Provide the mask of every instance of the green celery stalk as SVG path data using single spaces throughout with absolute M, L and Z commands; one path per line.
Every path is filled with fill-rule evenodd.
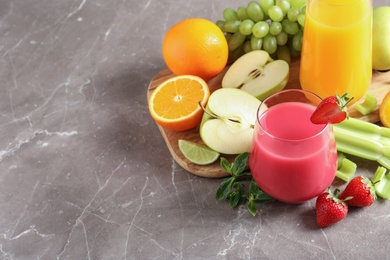
M 378 159 L 378 163 L 379 163 L 383 166 L 384 166 L 388 169 L 390 169 L 389 167 L 387 167 L 385 166 L 390 164 L 390 147 L 386 146 L 384 147 L 383 148 L 383 156 L 382 156 Z
M 390 145 L 390 128 L 382 127 L 372 123 L 357 119 L 353 118 L 349 118 L 338 124 L 333 125 L 334 129 L 339 128 L 341 128 L 345 130 L 348 130 L 356 134 L 360 135 L 366 139 L 369 139 L 378 141 L 383 145 Z
M 368 93 L 366 93 L 364 102 L 359 104 L 360 103 L 357 103 L 354 105 L 355 109 L 361 113 L 363 115 L 367 115 L 371 113 L 376 109 L 377 105 L 377 98 L 374 96 Z
M 374 184 L 379 182 L 385 175 L 387 171 L 386 168 L 379 166 L 378 166 L 375 172 L 373 178 L 372 176 L 371 182 Z
M 338 160 L 337 169 L 340 169 L 341 168 L 343 164 L 342 163 L 344 158 L 346 158 L 346 155 L 345 157 L 344 153 L 339 152 L 337 153 L 338 157 Z
M 349 154 L 369 160 L 376 161 L 386 168 L 390 168 L 390 148 L 384 146 L 369 134 L 365 135 L 358 131 L 354 131 L 345 129 L 339 125 L 333 126 L 335 136 L 337 151 Z
M 379 166 L 376 171 L 371 181 L 374 185 L 375 191 L 378 196 L 384 199 L 390 199 L 390 174 L 386 174 L 386 169 L 382 167 Z
M 347 182 L 352 179 L 356 171 L 357 166 L 355 163 L 348 159 L 344 157 L 345 158 L 340 157 L 339 159 L 341 160 L 341 166 L 337 169 L 336 173 L 336 177 L 337 177 L 346 182 Z

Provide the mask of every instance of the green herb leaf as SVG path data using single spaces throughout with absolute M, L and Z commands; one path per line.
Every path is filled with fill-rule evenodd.
M 231 208 L 235 208 L 239 203 L 241 198 L 241 194 L 240 190 L 237 190 L 229 194 L 228 199 L 228 203 Z
M 233 189 L 238 190 L 243 190 L 244 186 L 242 183 L 238 182 L 234 182 L 233 185 Z
M 260 190 L 260 189 L 255 181 L 251 181 L 249 187 L 249 193 L 252 194 L 258 194 Z
M 246 177 L 248 177 L 252 178 L 252 175 L 250 171 L 246 171 L 248 172 L 243 172 L 238 176 L 244 178 Z
M 232 173 L 232 169 L 231 171 L 232 166 L 231 165 L 226 158 L 222 157 L 220 160 L 220 165 L 224 170 L 230 174 Z
M 274 199 L 260 189 L 256 183 L 253 179 L 250 171 L 245 171 L 247 166 L 247 162 L 249 157 L 249 153 L 242 153 L 235 158 L 233 163 L 231 164 L 224 158 L 222 156 L 220 166 L 225 170 L 232 176 L 225 178 L 219 186 L 216 193 L 216 199 L 219 200 L 226 199 L 230 207 L 234 208 L 240 205 L 247 203 L 247 208 L 250 213 L 254 216 L 257 214 L 256 203 L 262 203 L 274 201 Z M 250 181 L 248 190 L 245 190 L 245 185 L 239 181 L 243 180 L 247 180 L 249 176 Z
M 228 203 L 230 206 L 230 207 L 234 208 L 241 204 L 245 203 L 247 199 L 246 197 L 246 193 L 244 190 L 244 185 L 241 183 L 236 181 L 236 182 L 233 183 L 232 187 L 234 190 L 228 196 Z
M 275 201 L 275 199 L 274 198 L 270 196 L 266 193 L 264 191 L 260 190 L 258 194 L 255 196 L 254 201 L 258 203 L 266 203 Z
M 219 186 L 216 193 L 216 199 L 219 200 L 226 199 L 231 191 L 233 184 L 235 180 L 234 177 L 227 177 L 229 178 L 225 178 Z
M 248 203 L 247 207 L 248 211 L 253 215 L 251 216 L 256 216 L 257 213 L 256 204 L 253 200 L 250 200 Z
M 246 167 L 249 156 L 249 154 L 248 152 L 244 152 L 246 153 L 239 154 L 235 159 L 232 166 L 231 170 L 231 174 L 234 176 L 238 176 L 242 173 L 243 173 Z

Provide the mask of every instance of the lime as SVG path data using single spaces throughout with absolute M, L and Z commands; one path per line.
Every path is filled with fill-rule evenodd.
M 178 140 L 178 145 L 180 150 L 187 159 L 191 162 L 198 165 L 206 165 L 210 164 L 214 162 L 219 158 L 220 154 L 217 152 L 203 145 L 198 144 L 190 141 L 184 140 Z

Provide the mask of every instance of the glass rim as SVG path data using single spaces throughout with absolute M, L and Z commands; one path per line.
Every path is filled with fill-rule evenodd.
M 305 138 L 295 139 L 288 139 L 276 136 L 263 127 L 261 123 L 261 118 L 265 115 L 268 108 L 261 113 L 260 114 L 261 109 L 265 104 L 266 101 L 278 95 L 283 94 L 290 92 L 298 92 L 306 94 L 309 94 L 318 99 L 320 103 L 323 99 L 319 96 L 313 92 L 307 90 L 299 89 L 285 89 L 280 91 L 279 91 L 269 96 L 261 102 L 261 103 L 257 110 L 256 116 L 256 120 L 258 127 L 262 127 L 261 128 L 265 134 L 266 134 L 272 138 L 282 141 L 287 142 L 301 142 L 310 140 L 315 138 L 319 136 L 329 128 L 331 127 L 331 125 L 328 121 L 318 132 Z

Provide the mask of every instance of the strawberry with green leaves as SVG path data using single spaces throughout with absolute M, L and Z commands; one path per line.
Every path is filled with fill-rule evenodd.
M 348 212 L 348 207 L 344 200 L 339 199 L 338 196 L 340 190 L 336 189 L 333 193 L 329 188 L 327 191 L 319 195 L 316 200 L 316 217 L 317 225 L 321 228 L 329 226 L 336 223 L 340 221 L 346 217 Z
M 339 123 L 348 118 L 347 104 L 354 98 L 348 98 L 347 93 L 341 96 L 336 95 L 334 96 L 330 96 L 326 98 L 318 105 L 316 109 L 313 113 L 311 117 L 311 122 L 315 124 L 324 124 L 328 123 L 335 124 Z
M 346 201 L 348 206 L 363 207 L 369 206 L 373 204 L 376 198 L 375 188 L 372 182 L 367 177 L 363 176 L 357 176 L 351 180 L 347 185 L 343 192 L 339 196 L 340 199 L 345 199 L 350 196 L 352 198 Z

